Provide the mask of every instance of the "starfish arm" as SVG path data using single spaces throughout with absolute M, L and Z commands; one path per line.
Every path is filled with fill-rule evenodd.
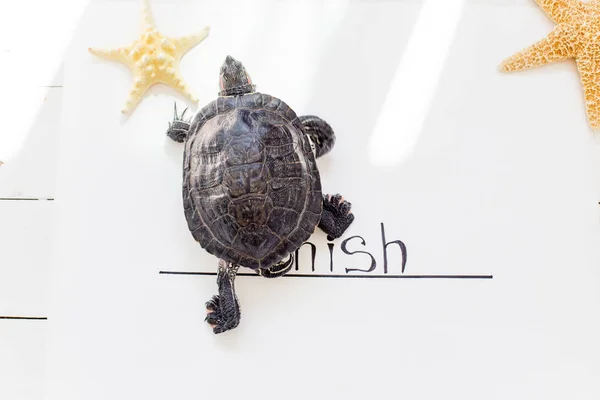
M 190 90 L 189 87 L 178 72 L 172 72 L 163 78 L 163 83 L 170 86 L 176 90 L 185 97 L 194 103 L 197 103 L 198 101 L 193 95 Z
M 176 87 L 177 91 L 193 103 L 195 104 L 198 103 L 198 100 L 191 92 L 188 85 L 184 82 L 182 82 L 183 87 Z
M 584 90 L 584 95 L 588 119 L 591 127 L 595 130 L 600 130 L 600 57 L 589 54 L 584 54 L 576 60 L 582 83 Z
M 573 28 L 567 25 L 558 25 L 548 36 L 531 46 L 503 61 L 500 67 L 501 71 L 508 72 L 517 71 L 540 66 L 570 58 L 575 57 L 575 49 L 571 42 L 572 38 L 576 37 Z
M 98 49 L 88 48 L 89 52 L 94 55 L 101 58 L 108 60 L 112 60 L 122 62 L 128 65 L 132 64 L 131 63 L 131 59 L 129 55 L 129 48 L 123 47 L 116 49 Z
M 178 38 L 171 38 L 171 39 L 180 53 L 180 56 L 184 54 L 192 48 L 203 41 L 209 34 L 210 29 L 208 26 L 203 29 L 197 33 Z
M 141 24 L 140 28 L 143 33 L 149 30 L 154 29 L 155 25 L 153 16 L 150 7 L 148 0 L 141 0 Z
M 131 112 L 139 103 L 145 93 L 152 84 L 150 80 L 144 78 L 137 74 L 135 74 L 134 83 L 133 87 L 130 91 L 124 107 L 120 112 L 127 114 Z
M 574 8 L 578 6 L 579 0 L 536 0 L 537 4 L 547 13 L 551 20 L 558 24 L 561 23 L 568 22 L 571 18 L 572 13 Z

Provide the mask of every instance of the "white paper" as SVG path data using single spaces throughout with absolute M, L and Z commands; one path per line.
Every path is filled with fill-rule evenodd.
M 3 399 L 28 400 L 36 400 L 44 397 L 44 369 L 46 326 L 46 321 L 40 320 L 18 320 L 0 319 L 0 381 L 1 385 L 0 394 Z
M 352 202 L 356 220 L 343 238 L 334 243 L 332 273 L 326 237 L 319 231 L 310 239 L 317 249 L 314 274 L 308 246 L 302 247 L 299 274 L 312 275 L 271 280 L 242 275 L 236 282 L 243 315 L 238 329 L 216 337 L 204 321 L 204 304 L 217 290 L 214 276 L 160 274 L 159 271 L 216 272 L 217 259 L 200 248 L 188 232 L 180 200 L 182 147 L 164 136 L 176 96 L 169 88 L 154 87 L 129 119 L 119 114 L 132 80 L 126 67 L 92 58 L 86 47 L 113 47 L 130 43 L 137 33 L 139 9 L 137 3 L 102 3 L 88 7 L 65 64 L 64 112 L 58 183 L 58 232 L 49 329 L 47 399 L 341 398 L 476 399 L 597 399 L 600 349 L 597 203 L 591 149 L 593 134 L 588 127 L 576 67 L 570 62 L 512 75 L 497 72 L 500 61 L 547 34 L 553 25 L 535 6 L 489 6 L 470 2 L 297 2 L 272 0 L 252 3 L 208 2 L 152 5 L 159 31 L 176 37 L 211 25 L 211 35 L 184 57 L 180 70 L 203 105 L 216 97 L 219 68 L 227 53 L 244 62 L 259 91 L 282 98 L 300 115 L 315 114 L 327 120 L 337 132 L 336 148 L 319 162 L 324 191 L 342 194 Z M 398 278 L 318 278 L 315 274 L 346 275 L 345 268 L 369 268 L 369 254 L 343 254 L 341 241 L 359 235 L 347 243 L 347 251 L 368 251 L 376 261 L 375 271 L 360 276 L 383 275 L 382 222 L 387 241 L 401 240 L 408 250 L 404 274 L 398 245 L 388 246 L 388 276 L 467 275 L 482 279 Z
M 53 202 L 40 200 L 42 201 L 0 201 L 0 316 L 32 316 L 39 317 L 46 316 L 47 310 L 47 295 L 48 275 L 52 260 L 52 238 L 54 227 Z

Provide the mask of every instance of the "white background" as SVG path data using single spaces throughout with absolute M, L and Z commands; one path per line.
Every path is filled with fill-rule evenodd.
M 494 273 L 494 281 L 327 280 L 286 278 L 275 282 L 241 277 L 237 283 L 244 313 L 239 329 L 215 338 L 202 321 L 203 303 L 217 290 L 213 278 L 160 276 L 159 269 L 214 271 L 216 260 L 197 247 L 187 231 L 180 206 L 180 146 L 166 141 L 163 134 L 174 97 L 169 89 L 155 87 L 127 121 L 118 114 L 130 86 L 127 68 L 94 59 L 84 50 L 89 46 L 112 47 L 128 43 L 137 35 L 138 2 L 96 3 L 87 8 L 66 60 L 64 88 L 30 89 L 30 93 L 47 92 L 48 99 L 24 135 L 28 140 L 0 169 L 4 197 L 58 198 L 56 202 L 1 202 L 0 215 L 10 228 L 2 231 L 2 313 L 6 315 L 45 315 L 45 286 L 52 239 L 57 250 L 56 269 L 52 274 L 47 398 L 194 398 L 205 395 L 280 397 L 333 396 L 360 397 L 394 393 L 411 398 L 598 398 L 592 379 L 598 374 L 597 322 L 597 168 L 592 154 L 597 140 L 587 126 L 576 70 L 571 62 L 513 75 L 497 73 L 498 62 L 548 33 L 552 26 L 542 12 L 527 2 L 435 2 L 319 3 L 262 2 L 226 13 L 229 3 L 152 3 L 158 27 L 164 34 L 183 35 L 210 23 L 212 35 L 183 59 L 182 71 L 203 104 L 215 96 L 218 67 L 227 53 L 244 61 L 260 90 L 281 97 L 300 114 L 314 113 L 328 120 L 338 132 L 338 145 L 321 163 L 324 189 L 343 192 L 353 203 L 357 219 L 348 235 L 361 234 L 380 265 L 379 221 L 386 221 L 388 239 L 403 239 L 410 250 L 407 273 Z M 40 398 L 45 322 L 1 321 L 2 377 L 7 377 L 9 398 Z M 58 192 L 54 193 L 55 128 L 61 96 L 64 110 Z M 336 265 L 365 267 L 365 258 L 342 255 L 337 244 Z M 317 234 L 319 268 L 328 268 L 323 235 Z

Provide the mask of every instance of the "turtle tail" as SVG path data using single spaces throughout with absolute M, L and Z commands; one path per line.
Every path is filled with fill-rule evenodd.
M 169 122 L 169 127 L 166 133 L 168 137 L 175 141 L 180 143 L 184 142 L 188 135 L 191 124 L 191 119 L 184 119 L 187 107 L 179 117 L 177 113 L 176 102 L 174 108 L 174 113 L 173 122 Z
M 316 159 L 328 153 L 333 147 L 335 143 L 335 133 L 329 124 L 321 118 L 314 116 L 300 116 L 299 118 L 304 127 L 306 133 L 310 138 L 315 147 Z

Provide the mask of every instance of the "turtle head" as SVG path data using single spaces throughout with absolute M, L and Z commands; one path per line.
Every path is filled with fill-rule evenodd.
M 236 60 L 232 56 L 227 56 L 220 70 L 220 89 L 219 96 L 229 96 L 240 95 L 254 92 L 255 88 L 248 73 L 246 71 L 242 63 Z

